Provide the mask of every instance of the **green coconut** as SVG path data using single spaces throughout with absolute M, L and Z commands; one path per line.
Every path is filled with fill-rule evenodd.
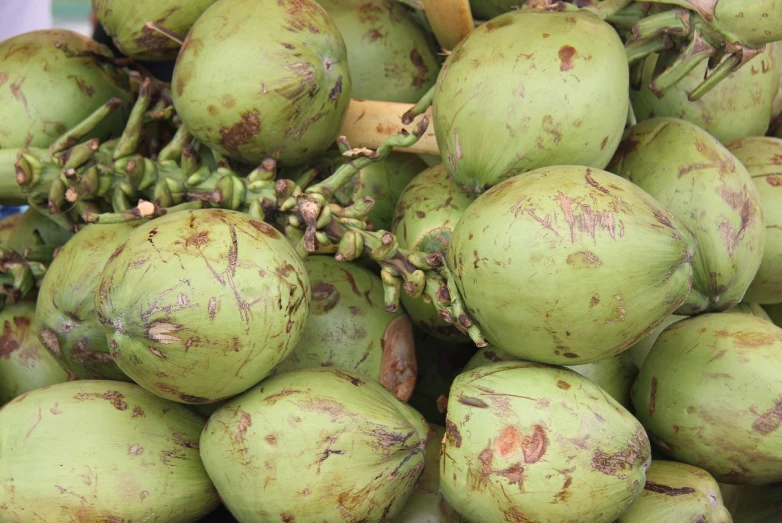
M 239 521 L 269 522 L 290 521 L 373 521 L 393 520 L 402 510 L 424 468 L 428 427 L 419 413 L 403 403 L 377 382 L 346 371 L 324 368 L 291 371 L 273 376 L 229 402 L 211 417 L 201 436 L 200 445 L 203 462 L 225 505 Z
M 121 0 L 92 0 L 92 10 L 100 23 L 123 55 L 142 61 L 157 61 L 172 60 L 176 58 L 180 47 L 179 41 L 184 39 L 192 25 L 198 18 L 215 0 L 137 0 L 131 3 Z
M 0 503 L 3 508 L 3 520 L 18 523 L 49 521 L 141 521 L 194 522 L 218 507 L 220 501 L 199 457 L 199 437 L 205 421 L 184 407 L 154 396 L 135 384 L 113 381 L 86 380 L 57 384 L 27 393 L 8 403 L 0 412 Z
M 706 131 L 687 121 L 670 118 L 655 118 L 638 123 L 628 131 L 608 169 L 636 184 L 677 216 L 696 235 L 697 249 L 692 262 L 694 277 L 692 291 L 676 314 L 689 315 L 709 311 L 723 311 L 732 308 L 742 300 L 759 267 L 764 254 L 766 232 L 760 195 L 748 171 L 735 156 Z
M 418 371 L 415 388 L 409 400 L 409 404 L 423 415 L 427 421 L 441 425 L 445 423 L 445 412 L 450 388 L 457 375 L 461 373 L 465 365 L 476 352 L 475 346 L 471 344 L 459 344 L 448 342 L 432 336 L 418 328 L 414 328 Z
M 728 148 L 745 167 L 751 176 L 760 198 L 766 230 L 766 240 L 760 265 L 744 299 L 762 304 L 773 304 L 782 302 L 782 139 L 758 137 L 751 137 L 729 143 Z
M 621 178 L 601 170 L 577 166 L 559 166 L 537 170 L 508 180 L 479 196 L 466 210 L 453 231 L 446 258 L 468 312 L 491 345 L 526 360 L 571 365 L 590 363 L 618 354 L 647 334 L 682 304 L 690 289 L 695 241 L 684 225 L 640 188 Z
M 394 0 L 318 0 L 318 4 L 324 8 L 339 30 L 345 42 L 347 50 L 353 98 L 394 102 L 415 103 L 424 95 L 435 82 L 440 66 L 434 39 L 417 23 L 403 6 Z
M 274 374 L 291 370 L 320 367 L 331 367 L 350 371 L 379 382 L 404 401 L 408 400 L 415 386 L 417 367 L 412 323 L 402 311 L 391 313 L 385 311 L 383 283 L 376 274 L 354 263 L 337 261 L 331 256 L 314 256 L 307 257 L 304 263 L 311 287 L 311 300 L 310 313 L 300 338 L 292 352 L 275 368 Z
M 426 446 L 426 460 L 422 474 L 412 494 L 403 509 L 401 514 L 395 519 L 395 523 L 460 523 L 464 521 L 448 504 L 443 498 L 440 492 L 440 457 L 441 444 L 445 435 L 445 428 L 438 425 L 430 425 Z
M 679 82 L 667 90 L 660 98 L 648 87 L 649 83 L 645 82 L 637 89 L 630 89 L 630 96 L 636 118 L 640 121 L 656 117 L 668 117 L 686 120 L 702 128 L 724 144 L 739 138 L 765 134 L 772 116 L 772 105 L 780 85 L 780 57 L 776 44 L 770 44 L 765 49 L 695 102 L 688 99 L 689 94 L 704 81 L 709 60 L 704 60 Z M 658 55 L 652 55 L 640 65 L 643 77 L 650 77 L 654 72 Z
M 310 287 L 306 269 L 291 243 L 271 226 L 239 212 L 219 209 L 204 209 L 171 213 L 140 226 L 112 253 L 101 275 L 95 302 L 96 313 L 105 330 L 113 359 L 126 374 L 141 386 L 162 397 L 184 403 L 213 403 L 236 395 L 262 380 L 288 355 L 299 339 L 309 313 Z
M 121 245 L 138 225 L 135 221 L 121 224 L 97 225 L 88 225 L 68 241 L 52 262 L 43 278 L 37 299 L 36 314 L 36 325 L 39 339 L 60 362 L 62 366 L 81 379 L 105 379 L 131 381 L 111 357 L 106 332 L 96 313 L 95 295 L 99 285 L 101 272 L 115 249 Z
M 345 44 L 337 28 L 323 9 L 312 0 L 217 0 L 193 25 L 180 51 L 173 74 L 173 101 L 178 115 L 196 138 L 208 146 L 234 159 L 256 165 L 269 156 L 281 165 L 299 165 L 308 163 L 320 156 L 336 139 L 345 116 L 351 94 L 351 83 Z
M 449 399 L 439 485 L 444 497 L 462 516 L 475 523 L 509 521 L 561 522 L 612 522 L 641 495 L 650 458 L 650 445 L 643 428 L 633 416 L 593 382 L 569 369 L 526 362 L 501 362 L 462 373 L 454 382 Z
M 459 185 L 468 191 L 481 192 L 509 177 L 537 168 L 555 165 L 583 165 L 602 169 L 608 164 L 621 138 L 627 117 L 629 78 L 626 53 L 620 38 L 612 27 L 588 11 L 558 12 L 530 9 L 507 13 L 477 27 L 453 49 L 440 72 L 434 93 L 432 120 L 443 163 Z
M 443 165 L 439 164 L 431 167 L 422 172 L 409 183 L 397 201 L 391 232 L 396 236 L 400 248 L 429 253 L 445 252 L 449 244 L 453 228 L 464 211 L 476 198 L 475 193 L 468 193 L 460 189 L 453 180 Z M 414 323 L 424 331 L 442 340 L 464 343 L 470 342 L 469 337 L 461 333 L 451 324 L 440 318 L 434 305 L 421 299 L 413 299 L 403 292 L 401 298 L 402 304 Z
M 650 438 L 675 460 L 705 469 L 720 482 L 731 484 L 765 484 L 782 481 L 782 419 L 779 414 L 782 403 L 782 378 L 778 371 L 782 361 L 782 329 L 762 319 L 746 314 L 718 314 L 711 313 L 692 317 L 669 326 L 658 338 L 649 354 L 631 391 L 636 416 L 648 431 Z
M 732 523 L 732 517 L 724 505 L 719 486 L 709 473 L 702 469 L 673 461 L 653 460 L 646 474 L 646 482 L 641 496 L 613 523 Z
M 0 323 L 2 330 L 0 337 L 0 406 L 22 394 L 43 387 L 68 381 L 69 375 L 39 341 L 33 326 L 35 315 L 35 302 L 27 300 L 13 305 L 6 304 L 0 314 Z
M 84 138 L 106 139 L 122 132 L 132 99 L 126 77 L 109 63 L 112 55 L 108 48 L 76 32 L 64 29 L 49 29 L 29 32 L 12 37 L 0 42 L 0 105 L 3 117 L 0 121 L 0 149 L 31 147 L 48 147 L 56 139 L 79 123 L 112 98 L 119 98 L 123 104 Z
M 599 386 L 625 408 L 630 408 L 629 391 L 638 373 L 638 368 L 632 361 L 630 354 L 626 351 L 614 356 L 591 364 L 564 366 L 589 379 Z M 494 363 L 501 362 L 523 361 L 521 358 L 492 347 L 486 347 L 479 350 L 464 367 L 463 372 Z
M 350 205 L 364 197 L 370 197 L 375 201 L 368 218 L 373 230 L 391 230 L 394 210 L 401 195 L 410 182 L 415 179 L 418 174 L 427 169 L 427 164 L 415 155 L 399 152 L 392 152 L 388 157 L 378 162 L 374 162 L 363 168 L 346 184 L 336 193 L 336 198 L 339 203 L 346 206 Z

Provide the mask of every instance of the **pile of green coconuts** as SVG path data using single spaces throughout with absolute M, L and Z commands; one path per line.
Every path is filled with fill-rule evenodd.
M 0 225 L 0 522 L 247 522 L 770 523 L 782 521 L 782 50 L 782 3 L 774 0 L 463 0 L 93 0 L 93 11 L 122 54 L 68 30 L 35 31 L 0 42 L 0 204 L 29 206 Z M 171 83 L 153 77 L 143 63 L 175 59 Z

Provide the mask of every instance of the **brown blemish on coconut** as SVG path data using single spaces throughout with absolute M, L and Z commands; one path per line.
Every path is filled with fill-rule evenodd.
M 138 444 L 133 444 L 135 445 L 130 446 L 128 450 L 128 454 L 134 456 L 140 456 L 144 451 L 144 447 Z
M 79 393 L 74 396 L 74 399 L 81 401 L 99 399 L 104 399 L 110 402 L 115 409 L 122 411 L 127 410 L 128 406 L 124 399 L 124 395 L 118 391 L 111 390 L 102 394 L 96 393 Z
M 182 340 L 173 334 L 181 330 L 182 326 L 180 325 L 164 321 L 155 321 L 149 325 L 147 335 L 149 338 L 159 343 L 166 344 L 178 343 Z
M 260 113 L 258 109 L 254 109 L 250 111 L 243 112 L 239 122 L 228 128 L 222 128 L 220 131 L 221 140 L 220 141 L 221 146 L 231 153 L 235 154 L 239 154 L 239 147 L 248 143 L 252 142 L 255 136 L 259 134 L 261 129 Z
M 487 32 L 490 32 L 495 30 L 512 24 L 512 19 L 508 17 L 498 20 L 492 20 L 482 25 L 485 27 Z
M 515 426 L 507 426 L 500 434 L 497 438 L 495 444 L 495 448 L 498 454 L 503 457 L 507 457 L 517 451 L 522 445 L 523 439 L 521 434 Z
M 651 382 L 650 396 L 649 405 L 649 411 L 650 417 L 654 416 L 656 400 L 657 389 L 657 385 L 658 381 L 656 377 L 652 377 Z
M 250 220 L 250 224 L 257 230 L 263 234 L 270 237 L 275 239 L 279 238 L 279 233 L 271 226 L 263 222 L 255 220 Z
M 540 425 L 535 425 L 533 429 L 533 435 L 524 437 L 521 443 L 521 446 L 525 461 L 527 464 L 536 463 L 542 458 L 546 451 L 548 446 L 548 440 L 545 428 Z
M 574 268 L 595 268 L 599 267 L 604 263 L 595 254 L 589 251 L 578 251 L 578 252 L 570 254 L 567 259 L 567 264 Z
M 576 53 L 576 49 L 574 47 L 567 45 L 560 47 L 558 52 L 558 56 L 560 60 L 560 71 L 568 71 L 574 69 L 574 64 L 572 60 Z
M 343 79 L 342 75 L 339 75 L 336 81 L 334 86 L 329 93 L 329 100 L 336 103 L 339 99 L 342 93 L 343 85 Z
M 413 78 L 412 85 L 417 88 L 422 86 L 427 83 L 426 77 L 428 73 L 428 68 L 425 63 L 421 54 L 417 49 L 413 49 L 409 56 L 412 63 L 416 70 L 416 74 Z
M 557 387 L 563 390 L 567 390 L 571 388 L 571 385 L 567 382 L 562 380 L 558 380 L 557 383 Z
M 0 338 L 0 358 L 9 359 L 11 354 L 20 348 L 21 344 L 18 342 L 27 338 L 31 322 L 28 318 L 22 317 L 14 317 L 13 320 L 16 329 L 12 330 L 11 322 L 6 320 L 4 323 L 2 335 Z
M 780 396 L 773 408 L 760 415 L 758 419 L 753 423 L 752 428 L 753 431 L 765 436 L 770 434 L 778 429 L 782 423 L 782 396 Z
M 454 423 L 450 419 L 446 418 L 446 439 L 449 445 L 459 448 L 462 443 L 462 437 L 458 429 Z
M 647 481 L 643 489 L 653 492 L 663 494 L 667 496 L 677 496 L 691 494 L 695 492 L 695 489 L 688 487 L 675 488 L 670 486 Z

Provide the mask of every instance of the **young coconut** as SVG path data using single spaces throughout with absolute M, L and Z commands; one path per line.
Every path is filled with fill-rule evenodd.
M 676 314 L 690 315 L 708 311 L 718 312 L 730 309 L 741 301 L 757 272 L 764 254 L 766 235 L 760 195 L 748 171 L 733 154 L 703 129 L 687 121 L 670 118 L 655 118 L 638 123 L 627 132 L 608 170 L 629 180 L 645 191 L 677 216 L 695 235 L 698 247 L 692 262 L 694 277 L 692 291 Z
M 68 381 L 69 375 L 39 341 L 33 327 L 35 315 L 35 301 L 27 300 L 13 305 L 6 305 L 0 313 L 0 324 L 2 331 L 0 338 L 0 407 L 23 393 L 54 384 Z
M 617 355 L 591 364 L 564 366 L 589 379 L 600 387 L 624 407 L 629 409 L 631 405 L 629 391 L 638 373 L 638 368 L 632 361 L 628 352 L 625 351 Z M 523 361 L 521 358 L 492 347 L 486 347 L 479 350 L 465 366 L 463 372 L 494 363 L 509 361 Z
M 217 0 L 193 25 L 178 56 L 172 79 L 174 105 L 183 122 L 198 140 L 223 154 L 246 163 L 258 165 L 267 157 L 272 157 L 282 165 L 306 164 L 321 155 L 336 139 L 351 97 L 351 87 L 346 48 L 339 31 L 322 7 L 312 0 Z
M 419 413 L 399 400 L 379 383 L 350 372 L 324 368 L 291 371 L 270 377 L 257 386 L 232 400 L 212 415 L 201 436 L 200 445 L 203 462 L 224 503 L 238 520 L 262 523 L 284 521 L 392 521 L 402 510 L 424 468 L 428 427 Z
M 481 192 L 514 175 L 541 167 L 569 164 L 605 168 L 623 135 L 629 103 L 629 75 L 626 54 L 621 40 L 612 27 L 588 11 L 559 12 L 531 9 L 503 14 L 476 28 L 450 54 L 439 75 L 432 104 L 433 123 L 443 163 L 458 184 L 467 191 Z
M 446 258 L 471 319 L 479 326 L 489 344 L 526 360 L 567 365 L 591 363 L 618 354 L 649 332 L 680 306 L 689 293 L 693 273 L 691 264 L 696 242 L 686 227 L 649 195 L 630 182 L 604 171 L 577 166 L 559 166 L 537 170 L 508 180 L 479 196 L 466 210 L 453 231 Z
M 130 222 L 121 224 L 99 225 L 90 225 L 84 228 L 68 241 L 53 261 L 45 274 L 38 294 L 36 310 L 36 326 L 39 339 L 64 367 L 81 379 L 105 379 L 131 381 L 111 358 L 106 332 L 96 313 L 95 296 L 100 283 L 101 272 L 115 249 L 121 245 L 140 223 Z
M 409 183 L 397 202 L 391 231 L 396 237 L 401 248 L 430 253 L 447 251 L 453 228 L 464 211 L 476 198 L 475 193 L 467 193 L 458 187 L 442 164 L 438 164 L 423 171 Z M 404 307 L 416 325 L 429 334 L 443 340 L 464 343 L 470 342 L 469 338 L 439 316 L 435 307 L 421 299 L 414 299 L 402 292 L 401 300 Z
M 379 382 L 403 401 L 408 401 L 416 383 L 417 367 L 412 323 L 402 311 L 390 313 L 385 310 L 383 283 L 379 277 L 367 269 L 351 262 L 338 262 L 332 256 L 312 255 L 304 261 L 311 287 L 311 300 L 310 313 L 298 342 L 292 352 L 275 368 L 274 374 L 302 368 L 329 367 L 350 371 Z
M 421 26 L 417 24 L 403 6 L 395 0 L 319 0 L 318 4 L 325 9 L 344 39 L 347 51 L 353 98 L 394 102 L 416 103 L 435 82 L 440 66 L 433 39 Z
M 653 460 L 646 474 L 646 482 L 641 496 L 613 523 L 732 523 L 733 519 L 723 503 L 722 495 L 718 484 L 710 474 L 702 469 L 685 464 L 671 461 Z
M 650 445 L 643 428 L 633 416 L 593 382 L 569 369 L 527 362 L 503 362 L 480 367 L 460 375 L 454 382 L 449 399 L 440 473 L 440 484 L 444 499 L 463 516 L 475 523 L 494 523 L 500 521 L 518 521 L 555 522 L 572 521 L 608 523 L 615 520 L 641 495 L 650 458 Z M 598 500 L 594 492 L 601 492 Z
M 131 2 L 120 0 L 92 0 L 92 8 L 93 12 L 116 46 L 124 55 L 142 61 L 162 61 L 175 59 L 184 39 L 192 25 L 215 0 L 138 0 Z
M 745 300 L 765 304 L 782 303 L 782 166 L 779 161 L 782 156 L 782 139 L 758 137 L 751 137 L 729 143 L 728 148 L 744 166 L 751 176 L 759 195 L 764 217 L 766 240 L 760 265 L 745 295 Z
M 206 421 L 185 407 L 158 398 L 134 384 L 112 381 L 84 380 L 57 384 L 33 391 L 18 397 L 0 410 L 0 497 L 4 520 L 23 523 L 43 521 L 140 521 L 195 522 L 219 506 L 219 499 L 199 457 L 199 436 Z
M 124 372 L 141 386 L 162 397 L 184 403 L 212 403 L 236 395 L 262 380 L 295 346 L 301 335 L 310 308 L 310 285 L 305 267 L 290 242 L 271 226 L 239 212 L 219 209 L 172 212 L 140 226 L 114 251 L 102 272 L 95 300 L 96 313 L 105 330 L 113 359 Z
M 730 314 L 730 321 L 726 321 L 726 315 L 710 313 L 692 317 L 669 326 L 658 338 L 649 354 L 631 391 L 636 416 L 647 430 L 651 439 L 670 456 L 677 461 L 704 468 L 721 483 L 762 485 L 782 481 L 782 433 L 779 429 L 782 381 L 778 370 L 782 364 L 782 329 L 762 319 L 746 314 Z
M 635 116 L 640 121 L 656 117 L 670 117 L 683 119 L 698 125 L 725 144 L 735 139 L 765 134 L 771 120 L 773 101 L 778 91 L 780 82 L 780 57 L 776 44 L 771 44 L 744 66 L 733 73 L 701 98 L 695 101 L 689 101 L 688 94 L 702 82 L 708 66 L 707 61 L 703 61 L 678 83 L 665 91 L 659 98 L 649 87 L 649 82 L 642 81 L 639 89 L 631 88 L 630 94 Z M 649 55 L 639 67 L 643 69 L 641 76 L 648 79 L 653 73 L 659 55 Z
M 126 76 L 111 65 L 112 54 L 107 48 L 78 33 L 63 28 L 28 32 L 0 42 L 0 54 L 3 58 L 0 67 L 0 105 L 4 117 L 0 121 L 0 149 L 31 147 L 48 147 L 59 137 L 110 100 L 116 98 L 118 102 L 111 114 L 87 137 L 104 139 L 121 133 L 132 99 Z

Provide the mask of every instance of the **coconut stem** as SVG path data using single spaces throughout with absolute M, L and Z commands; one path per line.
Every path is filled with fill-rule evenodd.
M 677 84 L 682 80 L 696 67 L 711 56 L 716 50 L 696 31 L 686 50 L 678 55 L 673 63 L 667 69 L 657 76 L 649 86 L 650 90 L 655 93 L 658 98 L 662 97 L 667 89 Z
M 146 78 L 141 85 L 138 97 L 130 114 L 129 118 L 121 136 L 118 141 L 113 153 L 113 158 L 115 160 L 131 155 L 137 150 L 144 124 L 144 117 L 147 110 L 151 104 L 152 93 L 150 87 L 150 79 Z
M 414 121 L 415 117 L 424 114 L 432 104 L 435 90 L 434 84 L 414 106 L 404 113 L 401 119 L 403 124 L 408 125 Z
M 118 98 L 112 98 L 96 110 L 81 122 L 54 141 L 49 149 L 51 155 L 53 156 L 79 143 L 85 136 L 91 132 L 111 113 L 122 105 L 122 101 Z
M 596 6 L 585 7 L 584 9 L 592 12 L 604 20 L 609 17 L 617 13 L 632 3 L 634 0 L 604 0 Z

